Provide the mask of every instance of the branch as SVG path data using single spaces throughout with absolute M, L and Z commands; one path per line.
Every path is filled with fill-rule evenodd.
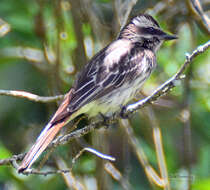
M 120 31 L 126 24 L 128 19 L 131 12 L 133 8 L 137 2 L 137 0 L 127 0 L 122 3 L 121 1 L 114 1 L 116 16 L 117 14 L 117 19 L 119 23 L 120 27 Z
M 0 162 L 0 166 L 3 165 L 8 165 L 12 163 L 13 161 L 17 161 L 22 160 L 25 155 L 25 153 L 23 153 L 18 155 L 14 155 L 10 158 L 6 159 L 1 159 Z
M 210 19 L 207 14 L 204 13 L 206 12 L 204 12 L 201 4 L 199 0 L 191 0 L 190 3 L 191 1 L 191 6 L 194 11 L 194 13 L 198 15 L 200 18 L 201 22 L 209 34 L 210 34 Z
M 8 33 L 11 29 L 11 26 L 6 22 L 0 18 L 0 37 L 2 37 Z
M 0 95 L 9 96 L 11 96 L 19 98 L 24 98 L 32 101 L 44 103 L 54 102 L 59 100 L 63 99 L 64 95 L 52 96 L 46 97 L 40 96 L 27 92 L 23 91 L 7 90 L 0 90 Z
M 149 104 L 151 104 L 159 98 L 167 93 L 173 88 L 175 87 L 176 80 L 177 81 L 183 79 L 183 74 L 186 68 L 195 58 L 196 57 L 206 51 L 210 46 L 210 41 L 209 41 L 204 44 L 198 47 L 190 54 L 187 53 L 185 62 L 175 75 L 173 76 L 159 87 L 149 96 L 141 100 L 127 106 L 122 110 L 111 117 L 105 120 L 97 121 L 99 122 L 94 122 L 88 125 L 83 128 L 66 135 L 57 138 L 52 142 L 48 148 L 53 147 L 55 147 L 61 144 L 64 144 L 68 142 L 73 139 L 81 137 L 100 127 L 109 125 L 115 122 L 122 114 L 123 112 L 123 115 L 127 116 L 131 114 L 135 111 Z M 24 155 L 25 154 L 20 154 L 12 157 L 12 158 L 0 160 L 0 165 L 5 165 L 10 164 L 15 168 L 17 168 L 16 161 L 22 160 Z M 23 174 L 34 174 L 45 175 L 58 173 L 69 172 L 69 170 L 59 170 L 44 172 L 40 172 L 36 170 L 32 169 L 24 172 Z

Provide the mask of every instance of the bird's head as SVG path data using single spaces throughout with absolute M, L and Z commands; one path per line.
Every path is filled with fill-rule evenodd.
M 158 50 L 163 41 L 177 39 L 177 37 L 176 36 L 165 33 L 160 27 L 156 20 L 151 16 L 147 14 L 139 14 L 139 15 L 131 19 L 129 23 L 122 29 L 120 33 L 119 38 L 129 39 L 130 40 L 134 43 L 139 43 L 142 47 L 150 49 L 154 51 Z

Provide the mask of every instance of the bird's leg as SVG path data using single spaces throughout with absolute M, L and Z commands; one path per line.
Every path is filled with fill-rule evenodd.
M 100 112 L 99 111 L 99 116 L 103 121 L 103 122 L 106 126 L 108 122 L 107 122 L 109 118 L 109 117 L 105 115 Z
M 122 119 L 129 119 L 129 115 L 127 114 L 126 113 L 126 106 L 122 105 L 119 107 L 121 107 L 120 116 Z

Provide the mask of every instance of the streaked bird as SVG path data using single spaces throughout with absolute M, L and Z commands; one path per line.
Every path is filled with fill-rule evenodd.
M 99 52 L 87 63 L 78 76 L 78 77 L 70 91 L 65 97 L 63 102 L 45 128 L 44 128 L 34 144 L 26 155 L 19 168 L 18 171 L 21 172 L 31 167 L 31 166 L 54 138 L 63 126 L 81 114 L 86 114 L 90 117 L 96 116 L 99 113 L 106 115 L 110 115 L 118 110 L 129 101 L 133 99 L 135 95 L 154 69 L 156 65 L 156 53 L 163 41 L 176 39 L 176 36 L 170 35 L 161 30 L 160 26 L 154 18 L 147 14 L 140 14 L 131 20 L 121 31 L 117 39 L 112 42 Z

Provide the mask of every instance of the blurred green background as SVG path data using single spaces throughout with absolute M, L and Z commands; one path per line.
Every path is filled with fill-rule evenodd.
M 209 34 L 198 15 L 193 11 L 190 1 L 174 0 L 169 1 L 143 0 L 137 1 L 135 5 L 131 7 L 133 1 L 115 0 L 24 0 L 0 0 L 0 89 L 9 90 L 22 90 L 42 96 L 52 96 L 66 93 L 70 88 L 78 71 L 92 56 L 110 42 L 116 38 L 127 11 L 132 7 L 130 17 L 142 12 L 151 13 L 158 21 L 163 29 L 180 37 L 177 41 L 165 43 L 157 54 L 158 66 L 141 91 L 144 96 L 148 95 L 158 86 L 172 76 L 185 61 L 185 54 L 193 50 L 210 39 Z M 210 50 L 197 57 L 186 73 L 186 79 L 178 84 L 171 93 L 157 101 L 152 107 L 162 132 L 164 149 L 171 188 L 177 190 L 191 189 L 196 190 L 210 190 L 210 184 Z M 67 166 L 62 169 L 73 167 L 73 175 L 84 185 L 84 189 L 126 189 L 117 181 L 112 178 L 103 168 L 104 161 L 90 153 L 84 153 L 72 167 L 72 159 L 85 144 L 103 152 L 116 157 L 115 167 L 120 171 L 125 181 L 130 184 L 130 189 L 161 189 L 155 185 L 151 185 L 127 140 L 125 133 L 119 124 L 104 130 L 97 130 L 81 138 L 59 147 L 51 154 L 41 171 L 57 169 L 60 160 Z M 60 102 L 50 103 L 38 103 L 23 99 L 5 96 L 0 96 L 0 159 L 8 158 L 15 154 L 27 151 L 32 144 L 43 127 L 55 111 Z M 60 174 L 45 176 L 33 175 L 25 176 L 17 173 L 15 169 L 8 165 L 1 165 L 0 170 L 0 190 L 39 189 L 69 189 L 68 183 L 64 177 Z M 150 120 L 146 109 L 142 109 L 130 119 L 133 128 L 142 148 L 145 152 L 151 165 L 158 171 L 158 167 Z M 210 15 L 210 1 L 201 1 L 205 14 Z M 188 185 L 188 176 L 193 179 Z M 86 122 L 81 122 L 80 127 L 84 126 Z M 33 166 L 38 169 L 39 162 Z M 62 132 L 67 133 L 68 127 Z

